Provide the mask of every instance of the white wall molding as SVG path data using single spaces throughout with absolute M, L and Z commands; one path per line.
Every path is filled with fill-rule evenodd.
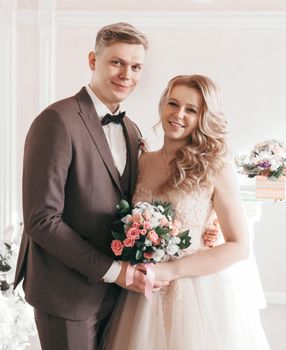
M 212 12 L 180 11 L 134 11 L 85 11 L 78 12 L 74 11 L 58 11 L 56 14 L 56 21 L 58 25 L 73 26 L 79 26 L 88 25 L 92 26 L 96 25 L 100 26 L 104 24 L 121 21 L 126 21 L 141 26 L 153 27 L 157 28 L 164 27 L 185 27 L 189 28 L 204 27 L 233 28 L 237 27 L 254 28 L 265 28 L 286 27 L 286 12 Z
M 38 19 L 39 29 L 40 51 L 39 63 L 39 85 L 40 89 L 39 102 L 39 111 L 41 111 L 55 99 L 55 43 L 55 18 L 54 11 L 55 5 L 54 0 L 50 1 L 46 0 L 40 0 L 39 3 Z
M 101 26 L 110 23 L 121 21 L 126 21 L 134 24 L 138 26 L 156 28 L 167 27 L 206 28 L 286 28 L 286 11 L 253 11 L 249 12 L 245 11 L 208 11 L 210 12 L 202 11 L 87 11 L 55 10 L 54 1 L 49 2 L 41 0 L 45 4 L 38 10 L 19 10 L 16 15 L 17 25 L 42 25 L 45 20 L 45 16 L 38 16 L 39 11 L 49 13 L 53 18 L 56 26 Z M 4 11 L 0 11 L 0 17 L 5 16 Z
M 15 17 L 16 15 L 16 25 L 21 26 L 36 26 L 40 24 L 39 19 L 38 11 L 34 10 L 23 10 L 21 11 L 17 11 Z
M 265 292 L 265 295 L 267 303 L 269 304 L 286 305 L 286 293 L 276 292 Z
M 6 232 L 12 232 L 6 228 L 14 226 L 16 228 L 18 224 L 17 199 L 17 183 L 16 176 L 17 172 L 16 155 L 17 140 L 16 139 L 16 104 L 12 102 L 16 99 L 16 53 L 16 37 L 15 14 L 13 10 L 13 6 L 1 13 L 0 32 L 0 74 L 1 78 L 0 91 L 2 98 L 0 106 L 0 137 L 1 141 L 0 152 L 0 238 L 9 239 L 13 237 L 4 237 Z

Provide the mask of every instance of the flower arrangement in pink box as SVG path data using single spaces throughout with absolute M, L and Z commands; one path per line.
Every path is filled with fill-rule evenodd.
M 256 178 L 256 199 L 279 199 L 281 200 L 286 198 L 286 182 L 285 178 L 286 172 L 286 148 L 282 142 L 272 139 L 256 144 L 250 154 L 242 156 L 236 158 L 236 163 L 239 168 L 239 172 L 245 174 L 251 178 Z
M 286 167 L 286 148 L 282 142 L 272 139 L 256 144 L 252 151 L 251 150 L 250 155 L 245 155 L 236 157 L 236 164 L 239 168 L 239 171 L 244 174 L 251 178 L 258 176 L 263 176 L 268 179 L 273 180 L 277 179 L 281 176 L 285 175 L 284 171 Z

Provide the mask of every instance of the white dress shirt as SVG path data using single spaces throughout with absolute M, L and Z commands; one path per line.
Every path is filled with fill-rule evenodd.
M 107 125 L 102 126 L 109 146 L 110 148 L 114 163 L 119 172 L 120 176 L 123 174 L 126 165 L 127 151 L 126 142 L 122 126 L 122 124 L 110 123 Z M 100 120 L 108 113 L 113 114 L 103 103 L 95 94 L 92 90 L 89 85 L 86 88 L 86 89 L 93 103 Z M 104 282 L 112 283 L 116 280 L 120 272 L 122 264 L 120 261 L 114 261 L 109 269 L 103 277 Z M 115 114 L 119 114 L 119 108 L 115 113 Z

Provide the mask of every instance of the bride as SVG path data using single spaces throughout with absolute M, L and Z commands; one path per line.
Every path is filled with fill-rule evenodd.
M 132 202 L 158 200 L 171 202 L 176 213 L 176 217 L 184 230 L 190 230 L 192 244 L 179 259 L 155 265 L 156 280 L 166 280 L 169 284 L 153 294 L 151 301 L 146 300 L 143 294 L 123 290 L 104 336 L 101 346 L 104 350 L 190 350 L 267 350 L 269 346 L 260 322 L 258 307 L 249 293 L 249 298 L 244 298 L 247 293 L 247 285 L 238 287 L 235 271 L 231 266 L 247 258 L 249 253 L 249 240 L 246 221 L 241 204 L 239 189 L 230 162 L 225 138 L 226 130 L 226 123 L 219 109 L 219 92 L 215 83 L 207 77 L 198 75 L 176 76 L 171 80 L 162 95 L 159 106 L 161 121 L 164 132 L 164 144 L 160 151 L 145 153 L 140 157 L 138 183 Z M 211 249 L 204 246 L 202 238 L 203 233 L 213 220 L 216 215 L 219 220 L 224 239 Z

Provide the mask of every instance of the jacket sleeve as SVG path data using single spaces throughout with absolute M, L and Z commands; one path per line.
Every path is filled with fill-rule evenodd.
M 70 132 L 59 114 L 52 110 L 45 110 L 33 123 L 28 133 L 25 143 L 23 177 L 23 203 L 24 225 L 25 231 L 33 241 L 68 267 L 77 271 L 86 277 L 91 284 L 99 282 L 111 265 L 113 260 L 96 249 L 63 221 L 62 216 L 65 197 L 65 189 L 69 168 L 72 161 L 72 145 Z

